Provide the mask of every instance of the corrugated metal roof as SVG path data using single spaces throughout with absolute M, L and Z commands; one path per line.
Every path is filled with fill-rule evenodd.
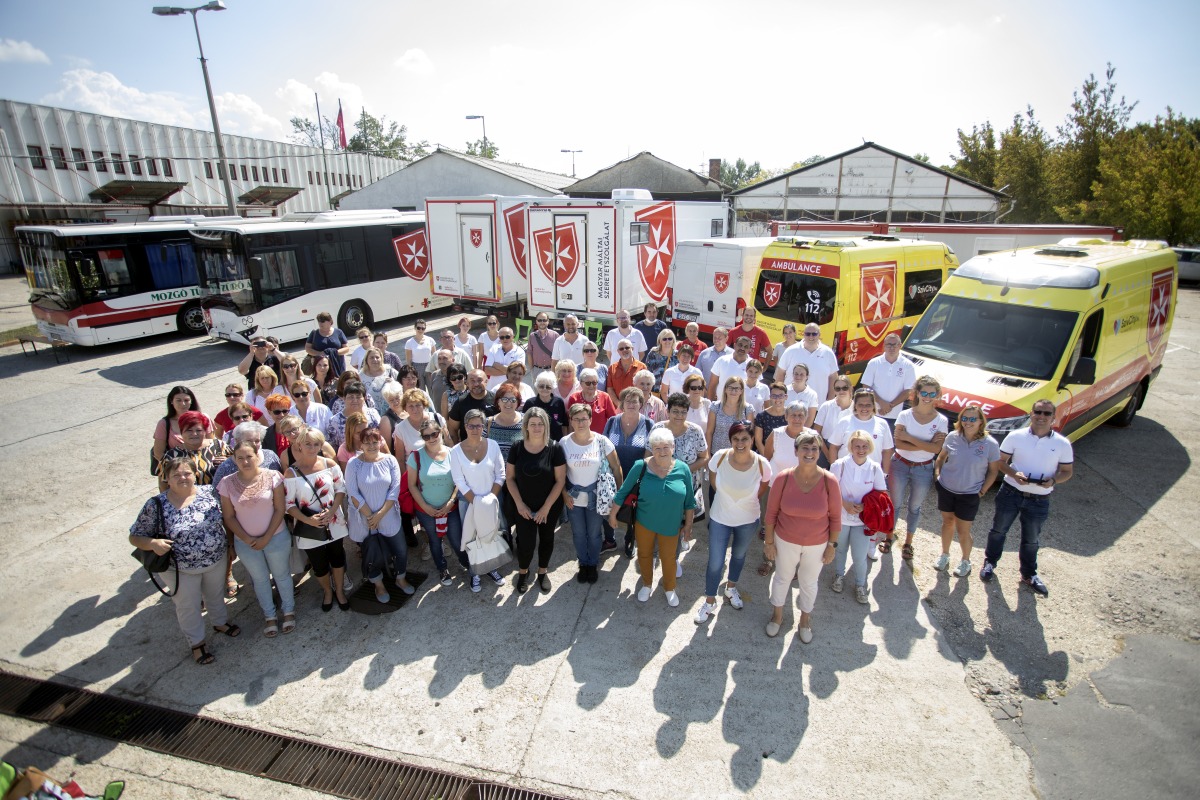
M 540 170 L 516 164 L 474 156 L 439 145 L 435 152 L 440 152 L 494 171 L 558 194 L 564 188 L 577 180 L 569 176 Z
M 664 160 L 647 151 L 643 151 L 595 173 L 570 185 L 567 192 L 607 192 L 617 188 L 641 188 L 649 190 L 653 195 L 706 192 L 720 192 L 729 189 L 718 181 Z

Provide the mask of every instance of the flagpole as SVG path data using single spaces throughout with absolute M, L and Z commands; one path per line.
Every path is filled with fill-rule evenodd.
M 371 154 L 369 147 L 368 146 L 365 150 L 367 160 L 368 174 L 368 184 L 374 183 L 373 176 Z M 365 119 L 366 114 L 364 106 L 361 110 L 362 116 L 360 119 Z
M 346 141 L 345 125 L 340 97 L 338 101 L 339 107 L 338 119 L 339 121 L 339 144 L 341 144 L 345 158 L 347 173 L 346 177 L 348 189 L 353 189 L 353 176 L 351 170 L 351 162 L 349 156 L 349 152 Z
M 318 128 L 320 133 L 320 138 L 322 154 L 322 161 L 325 172 L 325 181 L 327 192 L 327 206 L 332 209 L 332 196 L 330 192 L 328 165 L 326 156 L 323 123 L 320 111 L 318 94 L 314 91 L 314 98 L 316 103 L 317 119 Z

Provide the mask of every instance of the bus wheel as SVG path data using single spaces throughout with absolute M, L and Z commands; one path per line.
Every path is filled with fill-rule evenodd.
M 365 301 L 358 299 L 354 299 L 343 304 L 338 315 L 338 325 L 348 336 L 353 337 L 357 330 L 363 327 L 370 327 L 373 321 L 371 310 Z
M 1144 391 L 1144 386 L 1139 384 L 1130 397 L 1126 405 L 1120 413 L 1110 419 L 1109 424 L 1115 427 L 1122 428 L 1129 427 L 1133 422 L 1137 411 L 1140 405 L 1142 396 Z
M 179 311 L 177 318 L 177 328 L 180 333 L 188 336 L 207 335 L 208 330 L 201 307 L 198 303 L 188 303 Z

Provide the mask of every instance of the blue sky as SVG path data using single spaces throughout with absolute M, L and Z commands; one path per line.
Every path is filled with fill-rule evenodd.
M 1200 28 L 1200 2 L 1030 2 L 888 2 L 822 3 L 746 0 L 560 2 L 459 0 L 453 3 L 280 0 L 226 0 L 227 11 L 198 15 L 224 131 L 286 140 L 292 114 L 314 116 L 312 93 L 319 90 L 324 114 L 333 117 L 339 96 L 350 114 L 361 107 L 407 125 L 412 137 L 457 148 L 480 136 L 480 123 L 463 117 L 481 113 L 503 159 L 569 174 L 572 148 L 580 177 L 644 149 L 695 170 L 712 158 L 759 160 L 765 167 L 780 167 L 815 154 L 830 155 L 871 140 L 905 153 L 925 152 L 942 165 L 956 149 L 955 131 L 988 120 L 1002 128 L 1029 103 L 1049 131 L 1066 117 L 1073 92 L 1091 72 L 1101 77 L 1108 61 L 1117 67 L 1118 93 L 1138 102 L 1134 121 L 1151 119 L 1169 106 L 1188 117 L 1200 117 L 1200 49 L 1187 43 Z M 154 0 L 0 0 L 0 97 L 209 129 L 210 125 L 190 17 L 154 17 Z

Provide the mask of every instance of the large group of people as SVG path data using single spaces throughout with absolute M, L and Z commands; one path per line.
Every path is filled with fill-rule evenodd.
M 649 307 L 637 326 L 623 310 L 603 341 L 607 365 L 572 315 L 558 334 L 542 313 L 524 346 L 493 316 L 477 338 L 468 319 L 434 337 L 419 320 L 401 359 L 387 350 L 387 334 L 361 329 L 357 349 L 323 312 L 297 360 L 265 337 L 256 337 L 237 369 L 247 380 L 225 386 L 225 407 L 210 421 L 191 388 L 174 386 L 152 435 L 152 470 L 160 486 L 130 528 L 130 542 L 161 555 L 173 551 L 178 568 L 177 619 L 197 663 L 211 663 L 202 608 L 216 632 L 237 637 L 223 600 L 240 589 L 231 570 L 236 558 L 250 577 L 268 639 L 297 630 L 296 575 L 309 569 L 321 590 L 321 611 L 349 610 L 348 555 L 360 557 L 362 578 L 380 603 L 417 591 L 408 578 L 409 554 L 425 540 L 441 586 L 454 587 L 453 560 L 471 591 L 480 593 L 484 578 L 504 586 L 509 563 L 516 594 L 551 592 L 549 572 L 559 526 L 569 523 L 579 584 L 599 582 L 603 553 L 620 547 L 638 566 L 638 601 L 648 602 L 657 580 L 668 606 L 679 606 L 680 558 L 704 518 L 709 556 L 695 623 L 704 624 L 725 605 L 744 608 L 739 582 L 752 545 L 761 539 L 762 577 L 770 576 L 767 636 L 778 636 L 794 581 L 797 586 L 797 638 L 811 643 L 819 577 L 825 564 L 833 564 L 831 590 L 842 594 L 850 561 L 856 601 L 869 604 L 868 563 L 891 551 L 894 531 L 872 531 L 866 511 L 873 498 L 886 494 L 903 529 L 902 557 L 911 560 L 923 502 L 934 487 L 942 520 L 937 571 L 949 571 L 951 546 L 957 536 L 962 556 L 952 575 L 964 578 L 972 572 L 972 526 L 983 495 L 1004 476 L 980 578 L 992 579 L 1011 522 L 1021 518 L 1021 580 L 1037 594 L 1049 594 L 1036 569 L 1038 540 L 1053 488 L 1071 477 L 1071 445 L 1052 430 L 1053 404 L 1035 404 L 1030 426 L 996 443 L 979 404 L 967 404 L 953 420 L 937 409 L 941 386 L 900 354 L 898 336 L 886 336 L 883 354 L 869 362 L 857 390 L 811 323 L 773 350 L 749 309 L 733 332 L 718 327 L 707 347 L 692 323 L 679 338 Z

